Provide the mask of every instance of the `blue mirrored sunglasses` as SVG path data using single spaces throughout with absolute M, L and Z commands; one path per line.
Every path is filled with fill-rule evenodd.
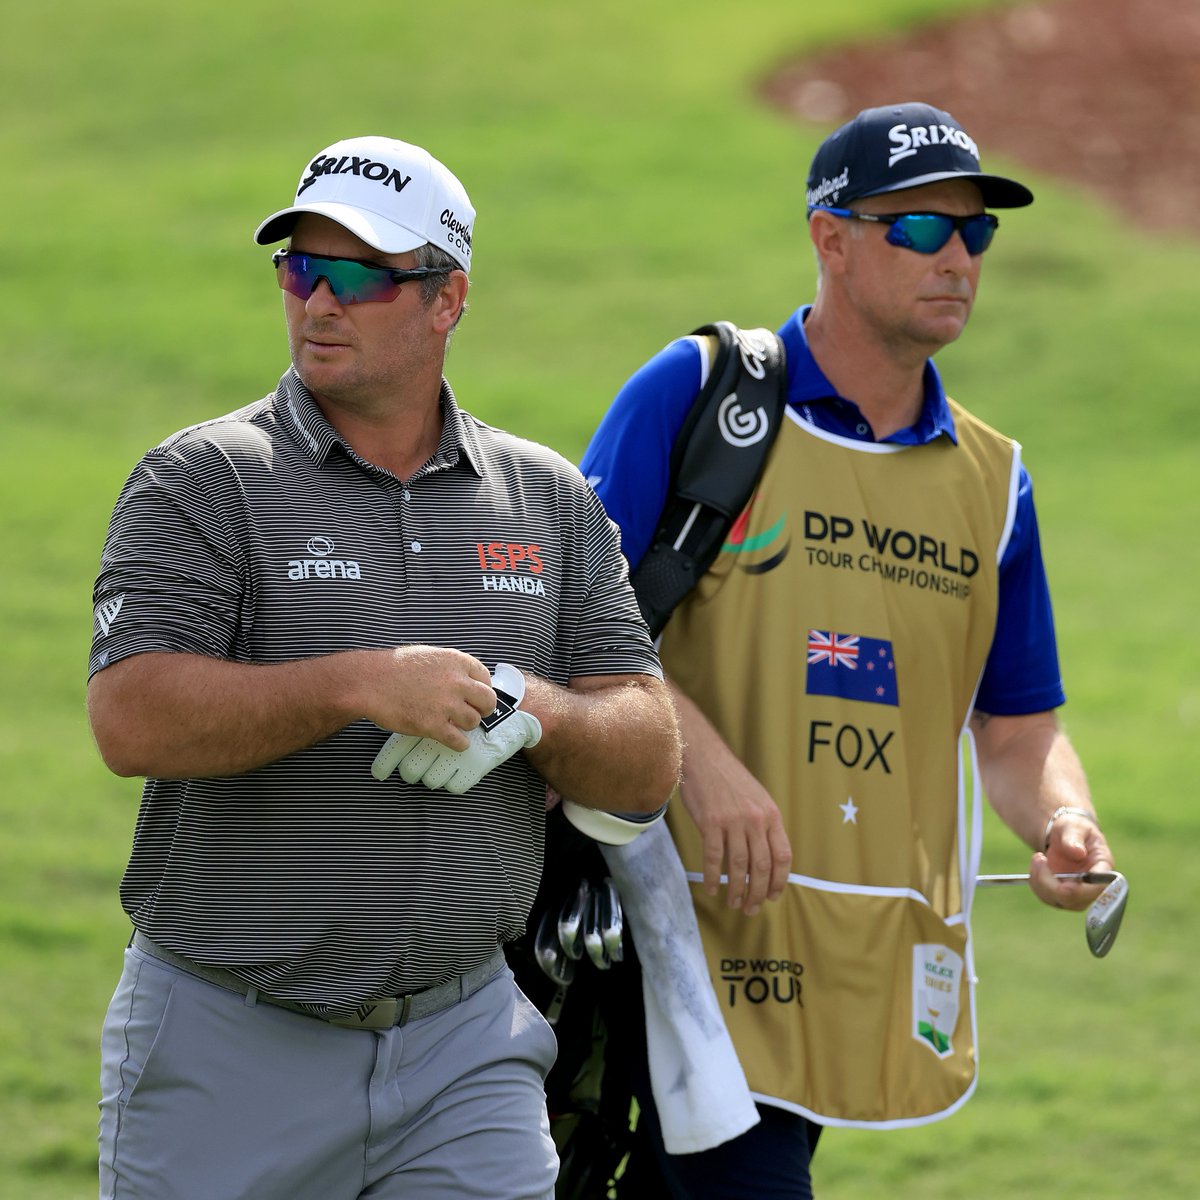
M 924 254 L 932 254 L 942 249 L 957 229 L 969 254 L 973 256 L 981 254 L 989 247 L 999 223 L 998 218 L 991 214 L 976 214 L 968 216 L 953 216 L 937 213 L 873 214 L 842 208 L 817 205 L 809 208 L 808 212 L 823 211 L 838 217 L 889 225 L 885 240 L 892 244 Z
M 280 250 L 272 255 L 280 287 L 303 300 L 308 300 L 322 279 L 326 281 L 338 302 L 344 305 L 368 302 L 391 302 L 399 295 L 402 283 L 448 272 L 443 268 L 422 267 L 407 269 L 383 267 L 357 260 Z

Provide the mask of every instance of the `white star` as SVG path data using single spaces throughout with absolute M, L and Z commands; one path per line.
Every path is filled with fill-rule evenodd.
M 857 824 L 857 816 L 858 810 L 853 801 L 852 797 L 848 797 L 847 802 L 838 806 L 843 812 L 843 823 L 852 823 Z

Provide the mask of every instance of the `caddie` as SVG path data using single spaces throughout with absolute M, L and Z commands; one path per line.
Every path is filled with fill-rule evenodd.
M 680 798 L 667 817 L 688 877 L 710 976 L 761 1117 L 749 1131 L 696 1154 L 667 1154 L 648 1078 L 639 1090 L 643 1134 L 673 1197 L 811 1198 L 810 1158 L 825 1125 L 892 1128 L 932 1121 L 958 1110 L 976 1086 L 971 913 L 980 849 L 981 791 L 1031 852 L 1032 889 L 1048 905 L 1081 911 L 1098 896 L 1099 886 L 1055 880 L 1053 873 L 1112 868 L 1082 767 L 1055 713 L 1065 700 L 1029 475 L 1018 445 L 948 398 L 932 357 L 965 329 L 999 220 L 989 209 L 1022 208 L 1034 199 L 1024 184 L 982 171 L 974 138 L 948 113 L 916 101 L 864 110 L 824 140 L 810 165 L 805 210 L 819 267 L 816 297 L 783 322 L 788 404 L 758 487 L 713 564 L 667 623 L 659 651 L 679 709 L 685 749 Z M 636 568 L 654 541 L 670 482 L 675 441 L 706 378 L 713 346 L 701 336 L 676 340 L 628 379 L 596 432 L 581 465 L 621 529 L 623 549 Z M 766 437 L 763 414 L 737 406 L 736 394 L 721 409 L 728 441 Z
M 460 408 L 442 372 L 448 340 L 466 306 L 476 212 L 457 177 L 420 147 L 385 137 L 353 137 L 306 160 L 293 201 L 257 226 L 257 244 L 287 243 L 270 257 L 282 297 L 292 363 L 265 398 L 169 437 L 139 461 L 117 498 L 97 578 L 88 703 L 94 738 L 111 770 L 146 779 L 120 898 L 135 930 L 101 1036 L 100 1196 L 128 1200 L 551 1197 L 558 1168 L 542 1088 L 556 1051 L 553 1031 L 515 986 L 501 947 L 522 932 L 540 875 L 547 787 L 585 808 L 621 808 L 631 822 L 662 807 L 678 776 L 679 744 L 674 714 L 612 524 L 577 469 L 552 451 L 487 425 Z

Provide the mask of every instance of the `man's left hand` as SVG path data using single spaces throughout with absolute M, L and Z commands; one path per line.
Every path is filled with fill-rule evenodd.
M 500 700 L 496 710 L 477 727 L 466 733 L 469 743 L 467 750 L 455 751 L 430 738 L 419 739 L 412 735 L 397 733 L 391 736 L 374 760 L 371 772 L 379 779 L 385 779 L 395 770 L 410 784 L 422 782 L 431 789 L 443 789 L 454 794 L 463 794 L 488 773 L 520 750 L 536 746 L 543 732 L 537 718 L 517 707 L 524 695 L 524 678 L 520 671 L 506 663 L 498 663 L 491 683 Z

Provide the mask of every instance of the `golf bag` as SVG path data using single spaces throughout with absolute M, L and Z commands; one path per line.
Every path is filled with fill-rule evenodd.
M 574 828 L 556 807 L 547 817 L 545 867 L 525 936 L 505 948 L 519 986 L 544 1013 L 553 1007 L 559 1055 L 546 1083 L 548 1110 L 561 1164 L 555 1200 L 657 1200 L 666 1193 L 651 1154 L 636 1145 L 632 1117 L 635 1072 L 645 1070 L 645 1037 L 640 970 L 634 945 L 626 937 L 624 960 L 599 970 L 584 955 L 568 987 L 557 985 L 540 968 L 534 952 L 535 932 L 545 919 L 553 921 L 578 891 L 581 878 L 599 888 L 608 873 L 597 844 Z M 787 388 L 783 345 L 770 329 L 742 330 L 723 321 L 693 331 L 716 342 L 710 372 L 673 446 L 668 494 L 653 542 L 631 579 L 644 618 L 656 639 L 673 611 L 715 559 L 732 524 L 751 497 L 783 418 Z

